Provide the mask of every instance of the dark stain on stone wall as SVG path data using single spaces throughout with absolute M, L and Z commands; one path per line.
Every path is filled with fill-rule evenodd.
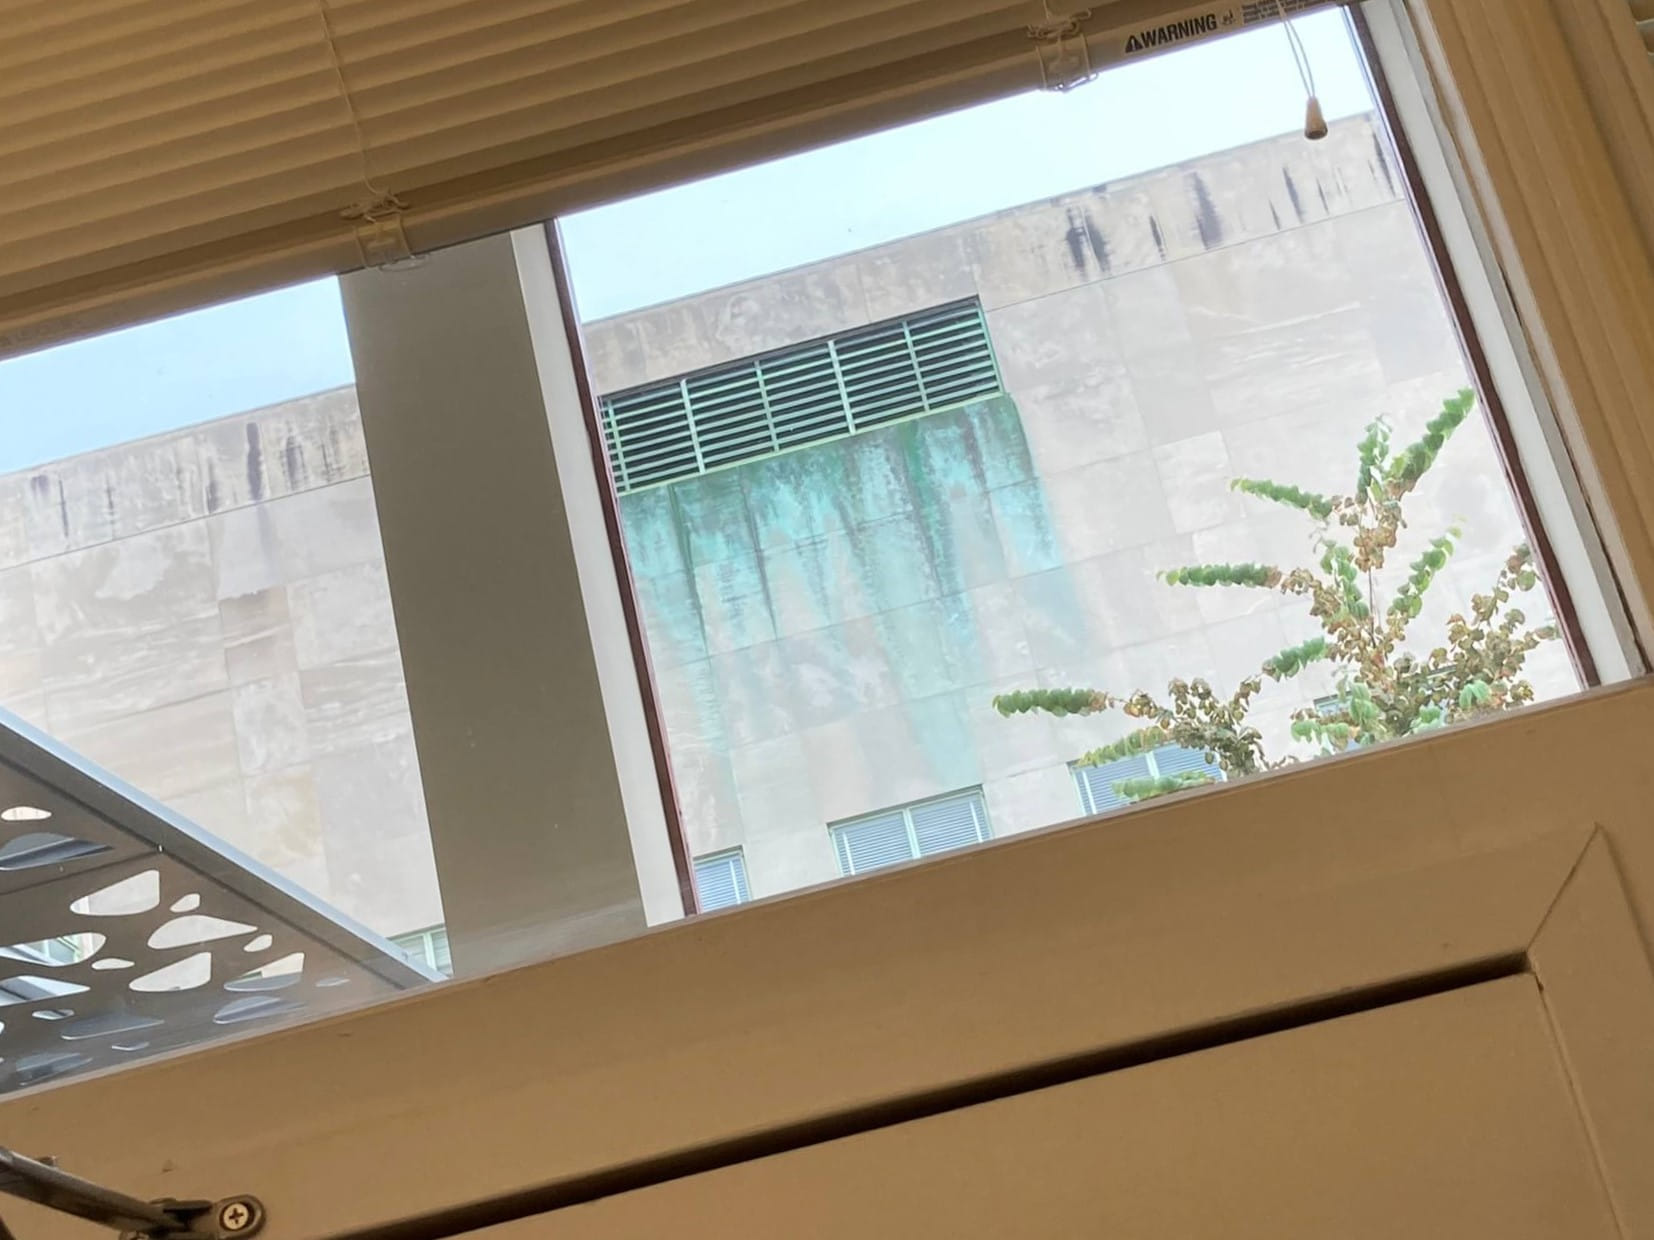
M 1112 263 L 1108 241 L 1089 210 L 1084 211 L 1085 227 L 1093 255 L 1103 275 L 1111 274 Z
M 216 465 L 209 459 L 207 463 L 207 478 L 205 492 L 205 501 L 207 513 L 213 513 L 218 511 L 222 501 L 220 485 L 216 473 Z
M 1377 166 L 1387 188 L 1393 195 L 1397 192 L 1394 176 L 1391 169 L 1388 155 L 1378 131 L 1374 129 L 1371 133 L 1371 137 Z
M 285 443 L 283 453 L 284 473 L 290 488 L 296 489 L 302 485 L 305 477 L 305 463 L 303 447 L 295 435 L 289 434 Z
M 1149 222 L 1152 237 L 1157 249 L 1159 257 L 1164 261 L 1167 257 L 1167 249 L 1163 233 L 1156 218 L 1151 215 Z
M 260 502 L 264 497 L 264 459 L 259 426 L 256 422 L 248 422 L 246 426 L 246 471 L 249 496 L 253 502 Z
M 1304 212 L 1299 190 L 1289 168 L 1283 168 L 1282 173 L 1287 193 L 1299 223 L 1304 222 Z
M 1068 227 L 1065 234 L 1065 240 L 1069 253 L 1071 263 L 1077 272 L 1083 275 L 1087 273 L 1087 254 L 1088 242 L 1081 214 L 1076 208 L 1070 207 L 1068 211 Z
M 1209 189 L 1202 175 L 1196 171 L 1191 177 L 1196 206 L 1196 222 L 1204 247 L 1211 249 L 1223 244 L 1224 232 L 1221 219 Z
M 30 488 L 33 493 L 33 502 L 37 508 L 43 508 L 54 502 L 53 475 L 42 473 L 30 476 Z M 66 499 L 60 479 L 57 483 L 55 500 L 58 508 L 62 531 L 66 538 L 69 533 L 69 520 Z

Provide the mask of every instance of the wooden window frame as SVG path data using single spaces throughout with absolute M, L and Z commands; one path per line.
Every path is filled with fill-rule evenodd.
M 1239 785 L 1233 784 L 1076 828 L 1021 837 L 578 954 L 245 1041 L 229 1043 L 0 1104 L 4 1130 L 72 1169 L 144 1195 L 258 1193 L 270 1209 L 270 1237 L 446 1236 L 890 1123 L 1388 1002 L 1525 971 L 1537 976 L 1627 1235 L 1654 1227 L 1654 1187 L 1641 1172 L 1654 1145 L 1654 974 L 1640 929 L 1654 911 L 1654 852 L 1643 783 L 1525 778 L 1549 765 L 1569 771 L 1587 751 L 1603 768 L 1634 767 L 1654 718 L 1654 685 L 1640 684 Z M 44 1237 L 86 1234 L 59 1217 L 8 1204 L 13 1229 Z M 142 1139 L 110 1117 L 141 1116 Z M 879 969 L 844 969 L 845 959 L 879 959 Z M 441 1176 L 420 1156 L 444 1150 Z
M 0 1101 L 4 1139 L 135 1194 L 193 1197 L 256 1191 L 269 1207 L 269 1240 L 442 1237 L 786 1148 L 1330 1014 L 1515 972 L 1537 977 L 1624 1233 L 1654 1235 L 1654 1072 L 1654 978 L 1646 938 L 1654 920 L 1654 839 L 1644 738 L 1654 731 L 1654 682 L 1644 681 L 1501 719 L 1188 796 L 833 886 L 325 1020 Z M 1606 36 L 1607 0 L 1374 0 L 1368 6 L 1407 17 L 1443 126 L 1488 225 L 1489 238 L 1645 649 L 1654 632 L 1654 436 L 1639 413 L 1654 408 L 1653 128 L 1645 94 L 1586 81 L 1580 50 Z M 6 1221 L 36 1240 L 89 1235 L 84 1223 L 10 1204 Z M 845 969 L 860 954 L 881 968 Z

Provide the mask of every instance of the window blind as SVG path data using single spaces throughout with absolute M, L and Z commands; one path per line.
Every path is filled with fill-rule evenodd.
M 833 836 L 841 873 L 849 875 L 871 871 L 913 859 L 916 854 L 908 830 L 904 814 L 899 811 L 880 815 L 835 828 Z
M 711 911 L 744 903 L 750 898 L 743 852 L 739 849 L 695 859 L 694 864 L 696 890 L 701 911 Z
M 1150 778 L 1170 777 L 1193 772 L 1205 774 L 1220 782 L 1225 778 L 1221 768 L 1207 760 L 1203 752 L 1169 744 L 1156 749 L 1151 753 L 1134 755 L 1102 765 L 1075 765 L 1071 767 L 1083 810 L 1090 815 L 1125 806 L 1129 802 L 1119 794 L 1118 786 L 1129 781 Z
M 992 839 L 986 804 L 979 788 L 831 826 L 830 830 L 841 872 L 845 876 L 865 873 L 921 857 L 932 856 Z
M 1188 0 L 1091 0 L 1080 23 L 1064 26 L 1065 5 L 1034 0 L 284 0 L 6 0 L 0 84 L 0 351 L 14 351 L 147 315 L 469 239 L 611 195 L 1047 81 L 1060 84 L 1112 59 L 1165 50 L 1273 17 L 1274 5 L 1246 0 L 1207 6 L 1213 24 L 1169 20 Z
M 928 856 L 968 846 L 990 838 L 987 828 L 985 807 L 979 794 L 913 807 L 910 813 L 919 856 Z

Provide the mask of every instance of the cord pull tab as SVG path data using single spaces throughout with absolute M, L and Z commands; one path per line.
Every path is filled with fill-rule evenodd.
M 1329 127 L 1320 101 L 1317 96 L 1311 95 L 1308 99 L 1306 111 L 1305 137 L 1313 142 L 1326 138 L 1329 133 Z

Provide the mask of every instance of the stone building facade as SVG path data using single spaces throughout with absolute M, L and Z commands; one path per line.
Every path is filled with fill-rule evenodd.
M 1356 117 L 1319 144 L 1288 136 L 584 327 L 597 391 L 625 392 L 764 352 L 973 298 L 982 307 L 1003 383 L 1003 396 L 622 496 L 621 507 L 692 852 L 740 849 L 755 896 L 837 877 L 830 824 L 966 789 L 980 789 L 995 836 L 1079 818 L 1084 806 L 1069 761 L 1126 730 L 1122 719 L 1001 718 L 990 705 L 996 693 L 1033 686 L 1160 689 L 1175 675 L 1230 687 L 1271 655 L 1317 633 L 1299 605 L 1262 592 L 1178 590 L 1156 578 L 1162 568 L 1217 561 L 1308 562 L 1311 547 L 1304 517 L 1230 491 L 1232 477 L 1263 476 L 1331 492 L 1351 487 L 1357 438 L 1375 417 L 1414 432 L 1470 379 L 1437 279 L 1375 120 Z M 1463 429 L 1410 509 L 1425 540 L 1456 523 L 1466 538 L 1418 632 L 1484 587 L 1524 533 L 1489 429 L 1479 421 Z M 1265 694 L 1257 716 L 1275 754 L 1290 753 L 1290 715 L 1334 689 L 1323 671 Z M 1558 645 L 1533 663 L 1542 693 L 1573 689 L 1573 672 Z
M 439 923 L 442 916 L 355 392 L 342 389 L 0 477 L 0 705 L 381 933 L 393 935 Z
M 1465 364 L 1414 221 L 1373 120 L 1342 121 L 1325 143 L 1277 139 L 584 327 L 597 391 L 612 394 L 954 302 L 981 305 L 1003 387 L 998 393 L 849 436 L 624 494 L 620 505 L 692 853 L 740 849 L 753 896 L 835 878 L 830 824 L 939 795 L 979 788 L 996 836 L 1062 822 L 1083 812 L 1068 761 L 1122 730 L 1115 720 L 1001 719 L 990 706 L 995 693 L 1028 686 L 1160 687 L 1174 674 L 1230 683 L 1313 631 L 1289 604 L 1259 593 L 1177 591 L 1155 577 L 1163 567 L 1215 560 L 1302 561 L 1309 549 L 1303 519 L 1231 493 L 1231 477 L 1260 474 L 1318 489 L 1348 488 L 1360 429 L 1382 415 L 1404 436 L 1467 382 Z M 396 935 L 442 919 L 358 413 L 351 390 L 340 390 L 0 478 L 0 703 L 377 930 Z M 1467 538 L 1440 591 L 1442 609 L 1480 589 L 1523 532 L 1490 433 L 1478 423 L 1461 432 L 1414 510 L 1425 536 L 1456 522 Z M 1279 746 L 1291 714 L 1331 688 L 1315 675 L 1267 697 L 1260 717 Z M 1544 693 L 1574 687 L 1564 652 L 1554 648 L 1535 668 Z

